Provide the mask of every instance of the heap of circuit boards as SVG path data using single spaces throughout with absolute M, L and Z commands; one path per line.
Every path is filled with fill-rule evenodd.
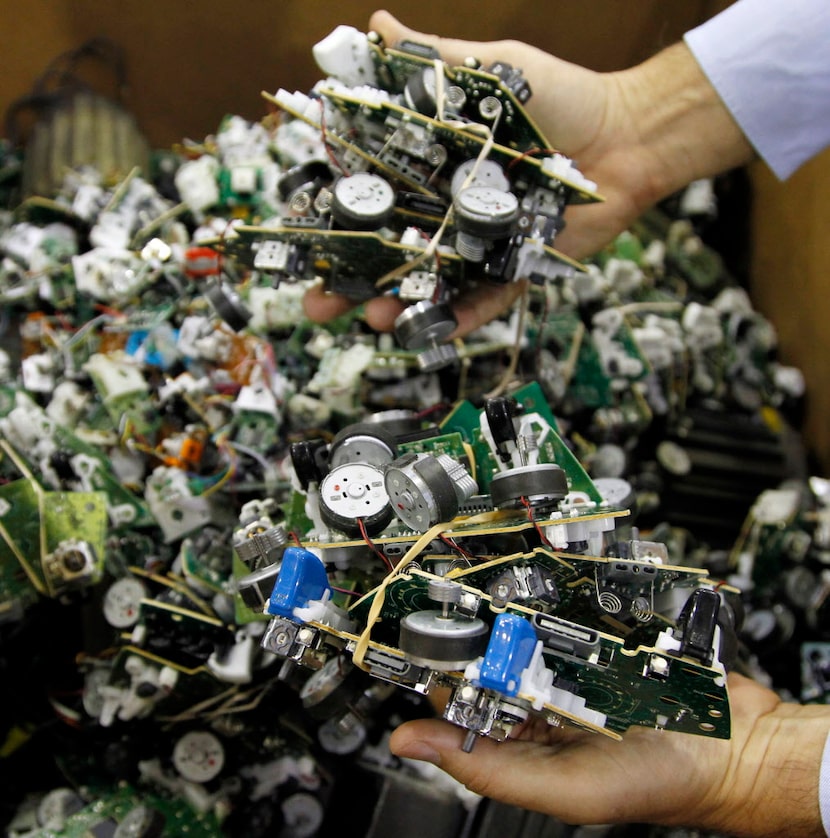
M 105 833 L 155 835 L 163 828 L 211 837 L 222 830 L 303 837 L 316 833 L 359 758 L 382 760 L 381 736 L 403 717 L 433 711 L 423 697 L 450 695 L 441 712 L 464 731 L 468 750 L 480 735 L 501 739 L 530 715 L 618 738 L 633 724 L 723 738 L 731 731 L 726 674 L 735 659 L 741 607 L 753 604 L 717 576 L 768 593 L 784 540 L 793 550 L 802 590 L 806 557 L 830 540 L 794 499 L 746 526 L 752 537 L 708 575 L 710 552 L 674 523 L 738 524 L 760 489 L 774 487 L 788 469 L 769 415 L 799 397 L 798 373 L 776 362 L 774 333 L 688 222 L 654 213 L 584 266 L 552 248 L 568 202 L 599 200 L 593 186 L 540 133 L 523 108 L 531 92 L 518 69 L 504 65 L 447 67 L 420 44 L 385 47 L 372 37 L 341 28 L 314 50 L 327 77 L 308 93 L 266 95 L 277 109 L 259 124 L 227 116 L 214 137 L 155 155 L 152 172 L 108 176 L 90 167 L 69 170 L 58 195 L 28 197 L 0 218 L 0 300 L 20 334 L 0 351 L 0 635 L 7 743 L 14 756 L 37 743 L 76 789 L 42 797 L 34 835 Z M 319 282 L 356 301 L 387 294 L 403 302 L 394 341 L 367 328 L 359 308 L 322 327 L 303 318 L 302 295 Z M 454 295 L 472 284 L 529 279 L 520 310 L 452 343 Z M 15 155 L 0 145 L 0 195 L 13 194 Z M 769 595 L 751 626 L 780 621 L 781 605 Z M 639 528 L 662 517 L 670 522 L 641 538 Z M 722 469 L 724 447 L 741 463 Z M 702 498 L 715 510 L 690 518 Z M 50 739 L 55 719 L 70 738 Z M 25 776 L 19 759 L 4 781 Z
M 457 290 L 478 280 L 501 284 L 524 278 L 537 283 L 585 269 L 552 247 L 568 203 L 603 200 L 568 158 L 553 149 L 522 107 L 531 91 L 520 70 L 503 63 L 449 67 L 432 48 L 408 42 L 386 49 L 350 27 L 340 27 L 314 48 L 318 63 L 329 75 L 308 94 L 282 90 L 267 99 L 290 118 L 280 129 L 294 136 L 297 162 L 281 177 L 278 187 L 290 213 L 254 226 L 239 226 L 221 248 L 256 269 L 262 283 L 323 277 L 326 289 L 359 301 L 390 292 L 407 305 L 395 322 L 395 334 L 403 348 L 416 350 L 422 370 L 436 370 L 458 359 L 452 344 L 443 343 L 457 326 L 450 303 Z M 244 323 L 244 315 L 231 302 L 226 306 L 232 318 Z M 193 176 L 192 191 L 202 192 L 201 179 Z
M 328 446 L 306 442 L 292 445 L 292 459 L 301 485 L 284 526 L 257 519 L 236 533 L 235 549 L 254 569 L 238 581 L 254 611 L 271 616 L 261 644 L 269 651 L 317 670 L 304 689 L 333 692 L 348 673 L 343 656 L 377 677 L 424 693 L 439 685 L 453 687 L 443 716 L 469 731 L 465 747 L 472 748 L 476 733 L 502 739 L 534 710 L 556 723 L 569 722 L 616 737 L 634 723 L 728 738 L 730 729 L 725 673 L 736 652 L 735 615 L 724 591 L 701 570 L 668 565 L 665 545 L 635 539 L 626 520 L 631 489 L 622 480 L 591 481 L 558 435 L 556 423 L 537 385 L 529 385 L 510 398 L 490 398 L 480 412 L 467 402 L 458 405 L 437 428 L 394 414 L 344 428 Z M 286 546 L 288 530 L 299 535 L 300 546 Z

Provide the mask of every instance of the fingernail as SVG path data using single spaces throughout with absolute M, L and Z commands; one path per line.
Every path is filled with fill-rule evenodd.
M 441 759 L 440 754 L 433 748 L 425 742 L 415 741 L 406 744 L 403 748 L 397 751 L 397 756 L 431 763 L 436 765 L 440 765 Z

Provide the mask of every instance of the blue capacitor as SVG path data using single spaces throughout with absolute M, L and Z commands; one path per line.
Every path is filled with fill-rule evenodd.
M 330 588 L 324 563 L 313 553 L 300 547 L 287 547 L 284 552 L 280 570 L 266 609 L 270 614 L 291 618 L 295 609 L 306 607 L 309 602 L 322 599 Z
M 518 693 L 522 671 L 529 665 L 537 643 L 537 636 L 530 622 L 517 615 L 504 613 L 497 616 L 481 666 L 478 681 L 482 687 L 492 689 L 508 696 L 514 696 Z

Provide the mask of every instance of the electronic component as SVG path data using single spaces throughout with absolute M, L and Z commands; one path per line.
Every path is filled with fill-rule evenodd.
M 451 344 L 440 343 L 455 330 L 457 323 L 449 305 L 422 300 L 408 307 L 396 318 L 394 326 L 397 338 L 404 348 L 420 350 L 417 360 L 422 371 L 431 372 L 453 363 L 457 358 L 457 352 Z
M 394 514 L 415 531 L 425 532 L 436 523 L 453 519 L 457 514 L 461 505 L 478 491 L 478 486 L 462 464 L 443 454 L 436 457 L 425 453 L 409 453 L 386 465 L 384 469 L 384 483 Z
M 142 790 L 98 788 L 99 765 L 69 766 L 73 778 L 96 777 L 65 824 L 73 834 L 315 831 L 330 800 L 305 748 L 312 741 L 350 767 L 377 758 L 378 726 L 438 690 L 450 695 L 443 715 L 467 732 L 466 749 L 481 735 L 500 740 L 531 716 L 617 738 L 634 724 L 722 738 L 730 734 L 725 674 L 748 646 L 768 668 L 809 631 L 827 634 L 827 503 L 777 483 L 786 470 L 773 409 L 791 407 L 799 381 L 773 361 L 774 336 L 693 232 L 651 214 L 588 265 L 576 265 L 553 248 L 571 204 L 599 198 L 568 160 L 553 152 L 524 109 L 530 91 L 520 71 L 502 63 L 449 67 L 429 48 L 413 44 L 388 48 L 353 31 L 324 58 L 327 76 L 310 95 L 277 93 L 277 110 L 262 126 L 229 117 L 214 137 L 159 160 L 160 184 L 180 186 L 177 208 L 136 174 L 112 185 L 93 172 L 68 172 L 59 202 L 30 201 L 0 221 L 0 300 L 20 325 L 21 355 L 0 353 L 0 621 L 37 620 L 43 596 L 49 612 L 100 606 L 110 630 L 91 638 L 98 657 L 80 654 L 84 695 L 54 690 L 49 703 L 107 769 L 143 779 Z M 357 301 L 388 294 L 405 304 L 395 335 L 373 336 L 359 315 L 347 314 L 323 328 L 303 319 L 302 294 L 317 282 Z M 482 275 L 497 282 L 531 279 L 520 311 L 458 341 L 452 302 Z M 762 483 L 774 490 L 758 499 L 732 552 L 707 550 L 710 529 L 731 530 L 735 495 L 753 499 Z M 825 650 L 809 647 L 802 658 L 806 700 L 823 700 Z M 695 493 L 718 506 L 701 532 L 679 530 Z M 173 746 L 191 733 L 210 735 L 178 769 Z M 74 640 L 69 629 L 31 658 L 47 660 Z M 737 591 L 714 576 L 741 587 L 749 618 L 742 629 Z M 633 517 L 646 528 L 665 511 L 667 520 L 642 539 Z M 56 728 L 25 720 L 34 740 Z M 20 681 L 23 696 L 41 677 Z
M 201 783 L 209 782 L 220 774 L 224 765 L 225 755 L 224 748 L 219 738 L 209 731 L 205 730 L 194 730 L 186 733 L 175 742 L 172 752 L 172 763 L 181 777 L 190 782 Z
M 352 535 L 359 535 L 362 527 L 368 535 L 375 535 L 383 530 L 392 519 L 393 514 L 381 469 L 366 463 L 359 462 L 351 463 L 347 462 L 330 470 L 320 483 L 320 510 L 323 520 L 333 529 Z
M 345 229 L 360 230 L 374 230 L 383 226 L 390 218 L 395 205 L 395 193 L 388 181 L 378 175 L 365 172 L 357 172 L 352 175 L 339 178 L 332 187 L 331 213 L 334 221 Z

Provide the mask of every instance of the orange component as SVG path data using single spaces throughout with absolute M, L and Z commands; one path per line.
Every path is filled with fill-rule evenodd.
M 220 272 L 221 258 L 217 252 L 208 247 L 197 247 L 188 248 L 185 253 L 184 271 L 187 276 L 195 279 L 218 275 Z
M 193 437 L 189 437 L 183 441 L 179 454 L 179 459 L 192 469 L 198 466 L 204 452 L 204 441 Z

